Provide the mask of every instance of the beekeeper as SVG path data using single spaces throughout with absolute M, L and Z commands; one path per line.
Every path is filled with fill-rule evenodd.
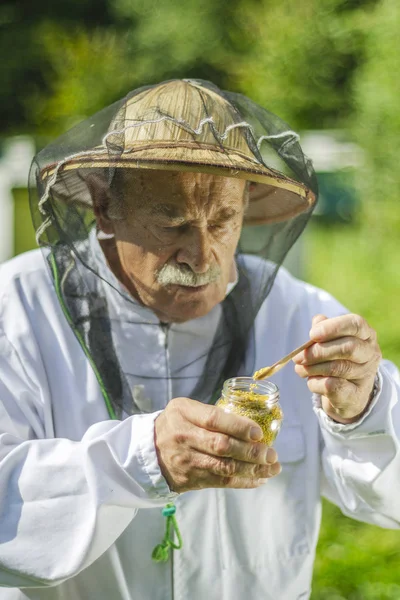
M 65 134 L 35 156 L 31 171 L 31 206 L 39 249 L 19 256 L 0 267 L 0 586 L 0 600 L 170 600 L 308 599 L 321 515 L 321 494 L 339 506 L 345 514 L 386 528 L 400 527 L 399 375 L 393 364 L 382 360 L 376 334 L 361 316 L 350 314 L 329 294 L 293 278 L 280 265 L 308 221 L 316 201 L 317 185 L 311 162 L 303 155 L 297 135 L 285 123 L 244 96 L 223 91 L 201 80 L 176 80 L 136 90 Z M 225 379 L 270 365 L 310 338 L 316 342 L 274 377 L 285 419 L 273 450 L 260 442 L 261 431 L 254 421 L 214 407 Z

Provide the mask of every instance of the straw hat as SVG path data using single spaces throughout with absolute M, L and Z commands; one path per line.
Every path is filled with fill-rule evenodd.
M 253 153 L 247 142 L 250 125 L 241 120 L 237 110 L 225 97 L 196 81 L 172 80 L 147 89 L 126 99 L 111 122 L 101 144 L 88 151 L 76 153 L 57 164 L 48 165 L 41 173 L 41 179 L 54 199 L 91 205 L 91 198 L 85 182 L 85 175 L 94 169 L 123 168 L 199 172 L 244 179 L 255 183 L 251 186 L 249 207 L 246 216 L 246 224 L 259 224 L 283 221 L 309 210 L 315 202 L 316 196 L 306 185 L 264 165 Z

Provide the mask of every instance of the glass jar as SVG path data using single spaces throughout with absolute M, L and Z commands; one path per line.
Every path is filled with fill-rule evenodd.
M 261 428 L 264 434 L 261 441 L 271 447 L 279 432 L 283 418 L 283 413 L 279 401 L 279 390 L 277 386 L 269 381 L 261 380 L 256 380 L 250 377 L 236 377 L 225 381 L 223 387 L 222 394 L 216 405 L 221 407 L 227 412 L 232 412 L 236 414 L 248 417 L 256 422 Z

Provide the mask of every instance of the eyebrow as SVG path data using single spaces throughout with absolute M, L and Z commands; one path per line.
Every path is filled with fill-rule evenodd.
M 235 215 L 239 214 L 239 211 L 233 208 L 227 207 L 225 208 L 221 208 L 217 213 L 216 218 L 218 219 L 227 220 L 235 216 Z
M 181 211 L 180 207 L 173 204 L 160 203 L 154 204 L 149 208 L 149 216 L 163 216 L 169 219 L 182 222 L 186 220 L 187 216 Z M 227 220 L 235 216 L 240 212 L 232 207 L 223 207 L 216 210 L 218 211 L 216 213 L 213 217 L 210 217 L 210 220 L 222 221 Z
M 177 206 L 169 204 L 154 204 L 149 211 L 151 215 L 161 215 L 166 216 L 170 218 L 177 219 L 185 219 L 181 211 Z

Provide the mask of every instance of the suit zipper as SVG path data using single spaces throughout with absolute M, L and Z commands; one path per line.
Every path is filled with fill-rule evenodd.
M 161 328 L 164 334 L 164 344 L 165 358 L 166 366 L 167 388 L 167 392 L 166 405 L 172 398 L 172 386 L 170 369 L 170 365 L 169 346 L 168 348 L 169 340 L 169 335 L 170 325 L 165 323 L 160 323 Z
M 168 344 L 168 340 L 170 325 L 166 323 L 160 323 L 160 326 L 164 334 L 164 345 L 166 366 L 167 386 L 167 396 L 166 401 L 167 405 L 172 398 L 172 388 L 170 374 L 170 361 Z M 170 570 L 171 592 L 170 596 L 171 600 L 174 600 L 175 596 L 174 591 L 174 550 L 171 548 L 169 562 L 170 560 Z

